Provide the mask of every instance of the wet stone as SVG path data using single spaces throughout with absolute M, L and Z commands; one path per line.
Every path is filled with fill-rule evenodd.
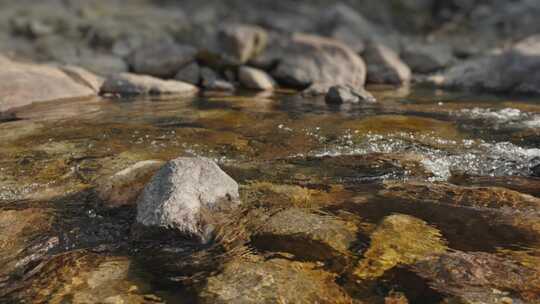
M 454 296 L 467 303 L 507 303 L 510 299 L 512 303 L 534 303 L 540 300 L 540 280 L 537 272 L 531 269 L 509 260 L 504 259 L 492 254 L 479 252 L 464 252 L 456 251 L 433 256 L 415 264 L 411 267 L 415 272 L 429 281 L 431 286 L 440 292 Z
M 248 256 L 232 261 L 224 266 L 224 270 L 218 275 L 209 277 L 206 285 L 202 289 L 199 295 L 202 303 L 337 303 L 351 303 L 352 301 L 347 295 L 335 282 L 336 276 L 319 269 L 315 264 L 290 261 L 285 259 L 272 259 L 265 261 L 255 256 Z
M 287 252 L 293 254 L 297 259 L 308 260 L 318 260 L 327 263 L 330 268 L 343 268 L 349 254 L 349 249 L 356 238 L 356 227 L 354 223 L 349 223 L 333 216 L 313 213 L 309 212 L 308 210 L 296 208 L 290 208 L 272 215 L 263 225 L 252 238 L 252 243 L 256 248 L 268 251 L 279 252 Z
M 506 210 L 513 212 L 536 213 L 540 212 L 540 199 L 535 197 L 512 190 L 499 187 L 473 187 L 457 186 L 447 183 L 424 183 L 420 182 L 398 183 L 392 183 L 390 182 L 386 184 L 386 189 L 380 192 L 381 196 L 399 198 L 412 201 L 423 201 L 437 203 L 443 203 L 467 207 L 488 208 Z
M 446 245 L 439 231 L 425 222 L 417 218 L 402 214 L 397 214 L 385 217 L 372 234 L 370 245 L 357 266 L 354 274 L 361 279 L 372 279 L 382 276 L 384 272 L 398 265 L 409 265 L 422 260 L 432 255 L 446 251 Z
M 185 235 L 199 240 L 204 243 L 210 241 L 218 227 L 214 227 L 212 218 L 220 213 L 220 209 L 231 209 L 239 203 L 238 185 L 233 179 L 220 169 L 218 165 L 208 158 L 196 157 L 180 157 L 165 164 L 153 177 L 145 187 L 137 202 L 137 223 L 148 228 L 172 229 Z

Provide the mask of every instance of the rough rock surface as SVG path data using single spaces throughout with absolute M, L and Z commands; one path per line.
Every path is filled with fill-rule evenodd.
M 375 97 L 370 93 L 364 89 L 354 89 L 348 86 L 338 85 L 330 87 L 328 91 L 325 96 L 325 102 L 332 104 L 357 103 L 362 102 L 371 103 L 375 103 L 376 101 Z
M 173 229 L 188 236 L 193 236 L 203 241 L 208 240 L 212 233 L 211 217 L 213 213 L 219 212 L 219 209 L 234 207 L 239 201 L 238 185 L 235 181 L 219 168 L 219 166 L 209 159 L 197 157 L 192 158 L 186 157 L 181 157 L 168 162 L 158 171 L 144 189 L 137 202 L 137 222 L 144 226 Z
M 194 61 L 197 51 L 195 48 L 187 45 L 181 45 L 168 41 L 157 41 L 136 50 L 128 59 L 128 62 L 133 72 L 140 74 L 145 74 L 161 78 L 171 78 L 183 67 Z
M 243 87 L 250 89 L 261 90 L 270 90 L 274 88 L 275 82 L 267 73 L 261 70 L 251 67 L 243 66 L 239 68 L 238 75 L 239 81 Z
M 296 33 L 289 37 L 281 37 L 277 45 L 272 47 L 278 49 L 270 50 L 268 54 L 261 54 L 266 61 L 277 61 L 277 66 L 270 73 L 280 84 L 306 90 L 314 94 L 325 94 L 329 88 L 335 85 L 348 85 L 355 89 L 363 88 L 366 76 L 366 69 L 364 61 L 352 50 L 341 42 L 331 39 L 313 35 Z
M 352 301 L 335 282 L 335 276 L 327 272 L 317 269 L 314 264 L 288 261 L 284 259 L 273 259 L 265 261 L 253 256 L 249 261 L 247 257 L 234 260 L 226 265 L 221 274 L 208 278 L 207 284 L 200 293 L 202 303 L 330 303 L 351 303 Z
M 411 77 L 411 72 L 409 68 L 399 57 L 394 51 L 381 44 L 370 44 L 366 49 L 362 55 L 367 65 L 367 82 L 377 84 L 386 84 L 399 85 L 410 82 Z
M 537 273 L 531 269 L 489 253 L 477 252 L 468 253 L 456 251 L 434 256 L 415 264 L 412 268 L 421 276 L 430 281 L 430 285 L 441 292 L 452 295 L 467 303 L 535 303 L 540 300 L 540 280 Z
M 430 77 L 428 81 L 439 86 L 453 88 L 479 90 L 502 93 L 540 94 L 540 75 L 537 70 L 540 66 L 540 35 L 536 35 L 528 38 L 518 43 L 511 48 L 498 53 L 467 61 L 452 67 L 441 74 Z
M 195 85 L 199 85 L 201 78 L 201 69 L 199 65 L 195 62 L 192 62 L 182 67 L 177 73 L 174 78 L 174 79 Z
M 194 94 L 198 91 L 197 87 L 187 83 L 171 80 L 163 80 L 149 76 L 126 73 L 111 75 L 106 79 L 101 89 L 101 94 L 135 95 L 143 95 L 147 94 L 152 95 L 166 94 L 183 95 L 189 96 Z
M 165 163 L 163 161 L 153 160 L 149 160 L 139 162 L 123 170 L 116 173 L 98 185 L 97 192 L 101 200 L 109 207 L 117 207 L 129 204 L 134 204 L 138 196 L 146 184 L 157 170 Z
M 413 72 L 425 74 L 426 73 L 431 73 L 449 66 L 453 62 L 454 58 L 451 47 L 443 44 L 427 43 L 411 43 L 405 45 L 401 55 L 402 60 L 408 65 Z
M 348 223 L 335 217 L 311 213 L 309 211 L 297 208 L 290 208 L 272 215 L 253 238 L 253 243 L 256 248 L 277 252 L 287 252 L 293 254 L 299 259 L 324 261 L 329 263 L 336 264 L 344 262 L 344 257 L 348 255 L 350 246 L 356 239 L 356 228 L 353 223 Z
M 0 71 L 0 112 L 1 112 L 31 104 L 31 103 L 74 98 L 79 98 L 95 96 L 96 92 L 90 87 L 75 80 L 69 76 L 59 68 L 51 66 L 14 62 L 5 58 L 1 60 L 2 68 Z

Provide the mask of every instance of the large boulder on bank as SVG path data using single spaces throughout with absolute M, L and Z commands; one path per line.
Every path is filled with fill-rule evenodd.
M 239 201 L 238 184 L 215 164 L 211 159 L 197 157 L 180 157 L 169 162 L 161 168 L 146 186 L 139 197 L 137 204 L 137 223 L 143 226 L 165 229 L 171 229 L 185 235 L 204 242 L 208 241 L 213 236 L 212 216 L 222 210 L 229 209 L 236 206 Z
M 464 89 L 478 90 L 501 93 L 540 94 L 540 73 L 538 72 L 540 67 L 540 35 L 536 35 L 528 38 L 518 43 L 510 48 L 488 56 L 470 60 L 457 65 L 438 75 L 434 75 L 428 79 L 429 82 L 442 87 Z
M 394 51 L 381 44 L 370 44 L 362 55 L 367 65 L 367 82 L 377 84 L 386 84 L 399 85 L 410 82 L 411 77 L 411 71 L 408 66 L 404 63 Z
M 141 48 L 134 51 L 128 59 L 128 62 L 132 70 L 136 73 L 149 75 L 162 78 L 171 78 L 183 67 L 194 61 L 197 53 L 197 51 L 194 47 L 187 45 L 180 45 L 167 40 L 165 41 L 157 41 L 146 45 Z
M 262 54 L 264 61 L 276 61 L 277 63 L 271 74 L 277 81 L 286 86 L 303 89 L 312 94 L 325 94 L 329 88 L 335 85 L 347 85 L 353 88 L 363 88 L 366 77 L 366 67 L 364 61 L 351 49 L 339 41 L 314 35 L 296 33 L 289 37 L 281 37 L 277 46 L 278 50 L 272 50 L 270 54 Z
M 121 73 L 119 74 L 111 75 L 106 79 L 101 88 L 101 94 L 126 95 L 157 95 L 166 94 L 191 96 L 198 92 L 198 88 L 190 84 L 173 80 L 163 80 L 150 76 L 127 73 Z
M 188 83 L 195 85 L 199 85 L 201 78 L 201 68 L 198 64 L 197 62 L 192 62 L 182 67 L 177 73 L 174 78 L 176 80 Z
M 96 96 L 96 93 L 92 87 L 71 77 L 69 73 L 64 72 L 61 68 L 50 66 L 15 62 L 3 57 L 0 60 L 2 68 L 0 71 L 0 112 L 4 112 L 16 108 L 28 105 L 37 102 Z

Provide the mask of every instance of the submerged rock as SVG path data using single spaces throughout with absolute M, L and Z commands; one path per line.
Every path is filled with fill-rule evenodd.
M 51 213 L 46 209 L 27 208 L 20 210 L 0 210 L 0 229 L 2 232 L 0 235 L 0 263 L 2 267 L 0 270 L 0 299 L 5 294 L 7 285 L 10 283 L 10 276 L 14 278 L 18 277 L 28 271 L 27 266 L 33 267 L 49 250 L 58 245 L 58 238 L 53 238 L 47 239 L 46 235 L 52 232 L 52 222 Z
M 325 94 L 329 88 L 335 85 L 347 85 L 355 89 L 363 89 L 366 76 L 366 68 L 363 60 L 355 52 L 345 45 L 338 41 L 328 38 L 312 35 L 297 33 L 288 38 L 282 36 L 278 47 L 280 50 L 276 52 L 277 66 L 272 71 L 272 76 L 280 83 L 286 86 L 302 89 L 306 89 L 312 93 Z
M 187 83 L 171 80 L 163 80 L 149 76 L 126 73 L 111 75 L 105 81 L 101 89 L 101 94 L 136 95 L 158 95 L 165 94 L 190 96 L 195 94 L 198 90 L 197 87 Z
M 249 256 L 234 260 L 226 264 L 223 271 L 219 274 L 208 278 L 207 283 L 202 289 L 199 295 L 202 303 L 352 303 L 352 299 L 335 282 L 336 276 L 319 269 L 314 264 L 289 261 L 285 259 L 273 259 L 265 261 L 255 256 Z
M 265 72 L 261 70 L 251 67 L 243 66 L 239 68 L 238 77 L 240 84 L 246 88 L 250 89 L 261 90 L 272 90 L 275 85 L 275 81 Z
M 138 49 L 128 58 L 128 62 L 133 72 L 141 74 L 145 74 L 162 78 L 171 78 L 183 67 L 194 61 L 197 51 L 195 48 L 187 45 L 181 45 L 168 41 L 157 41 L 147 45 L 146 45 Z
M 332 104 L 357 103 L 363 102 L 370 103 L 375 103 L 376 101 L 375 97 L 370 93 L 364 89 L 354 89 L 348 86 L 337 85 L 339 86 L 333 86 L 329 88 L 325 96 L 325 102 Z
M 397 183 L 389 182 L 385 184 L 385 189 L 379 193 L 386 197 L 391 197 L 405 199 L 411 201 L 423 201 L 437 203 L 443 203 L 461 206 L 467 206 L 481 208 L 506 209 L 514 212 L 519 211 L 527 213 L 540 211 L 540 199 L 535 197 L 512 190 L 499 187 L 473 187 L 457 186 L 447 183 L 427 183 L 419 182 Z
M 433 256 L 417 263 L 412 267 L 415 272 L 429 281 L 431 286 L 440 292 L 454 296 L 467 303 L 535 303 L 540 300 L 540 280 L 537 272 L 531 269 L 489 253 L 473 252 L 468 253 L 456 251 Z
M 469 60 L 452 67 L 440 74 L 429 77 L 427 81 L 441 87 L 480 90 L 503 93 L 540 94 L 540 77 L 537 71 L 540 64 L 540 36 L 532 36 L 518 43 L 511 48 L 496 54 L 492 54 L 484 57 Z
M 367 82 L 377 84 L 386 84 L 399 85 L 410 82 L 411 77 L 411 72 L 409 68 L 399 57 L 394 51 L 381 44 L 371 44 L 366 49 L 362 55 L 367 65 Z
M 97 193 L 101 200 L 109 207 L 118 207 L 134 203 L 143 188 L 153 175 L 165 162 L 156 160 L 148 160 L 139 162 L 115 174 L 108 178 L 97 187 Z
M 385 217 L 376 229 L 371 236 L 370 246 L 364 254 L 364 259 L 361 260 L 355 270 L 355 275 L 362 279 L 370 279 L 382 276 L 384 272 L 398 265 L 405 265 L 412 264 L 434 254 L 441 253 L 446 250 L 446 245 L 439 231 L 435 228 L 430 226 L 425 222 L 417 218 L 411 216 L 400 214 Z
M 193 237 L 203 242 L 208 241 L 213 235 L 212 217 L 214 213 L 219 213 L 220 209 L 227 209 L 235 206 L 239 201 L 238 184 L 224 172 L 212 160 L 205 158 L 198 158 L 180 157 L 169 162 L 161 168 L 145 187 L 137 202 L 137 223 L 143 226 L 174 230 L 189 237 Z
M 352 223 L 346 222 L 333 216 L 311 213 L 306 210 L 295 208 L 290 208 L 272 215 L 262 226 L 252 238 L 252 243 L 256 248 L 275 252 L 287 252 L 295 255 L 296 259 L 309 260 L 318 260 L 327 263 L 329 267 L 339 269 L 345 267 L 345 262 L 349 253 L 349 248 L 356 239 L 356 226 Z
M 2 68 L 0 71 L 0 112 L 6 111 L 38 102 L 75 98 L 80 98 L 96 96 L 96 92 L 90 87 L 71 77 L 59 68 L 51 66 L 15 62 L 4 58 L 2 61 Z

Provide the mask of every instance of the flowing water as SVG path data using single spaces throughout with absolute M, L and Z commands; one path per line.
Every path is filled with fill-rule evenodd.
M 223 289 L 220 284 L 238 284 L 230 288 L 245 289 L 246 282 L 227 281 L 227 269 L 248 255 L 252 266 L 276 271 L 285 260 L 272 264 L 274 254 L 285 257 L 288 262 L 315 266 L 306 278 L 332 276 L 332 285 L 342 290 L 345 298 L 368 303 L 383 303 L 385 297 L 404 294 L 411 303 L 439 303 L 449 296 L 467 300 L 469 295 L 437 287 L 433 279 L 411 266 L 426 256 L 443 252 L 480 252 L 538 270 L 540 258 L 540 179 L 534 177 L 533 167 L 540 164 L 540 100 L 452 93 L 419 88 L 399 90 L 371 87 L 379 104 L 329 106 L 322 99 L 304 98 L 287 91 L 254 95 L 248 92 L 233 96 L 217 93 L 189 99 L 110 99 L 77 100 L 38 104 L 21 111 L 17 120 L 0 123 L 0 227 L 7 232 L 0 236 L 0 262 L 6 265 L 0 272 L 0 298 L 7 302 L 96 303 L 186 303 L 210 301 L 207 295 Z M 185 280 L 189 275 L 162 260 L 178 260 L 186 257 L 170 253 L 167 258 L 157 257 L 130 241 L 130 231 L 134 218 L 134 207 L 106 208 L 93 192 L 97 184 L 113 174 L 139 161 L 152 159 L 169 160 L 179 156 L 205 156 L 213 159 L 240 184 L 246 212 L 247 239 L 236 257 L 233 249 L 227 259 L 213 259 L 212 269 L 198 274 L 199 280 Z M 328 239 L 341 238 L 340 230 L 317 238 L 324 246 L 271 234 L 256 238 L 259 223 L 276 211 L 298 208 L 306 212 L 344 225 L 354 231 L 354 239 L 344 245 L 334 246 Z M 519 303 L 525 299 L 539 300 L 532 284 L 526 296 L 503 289 L 500 294 Z M 284 284 L 296 289 L 294 280 Z M 337 303 L 339 296 L 327 292 Z M 404 240 L 417 244 L 411 248 Z

